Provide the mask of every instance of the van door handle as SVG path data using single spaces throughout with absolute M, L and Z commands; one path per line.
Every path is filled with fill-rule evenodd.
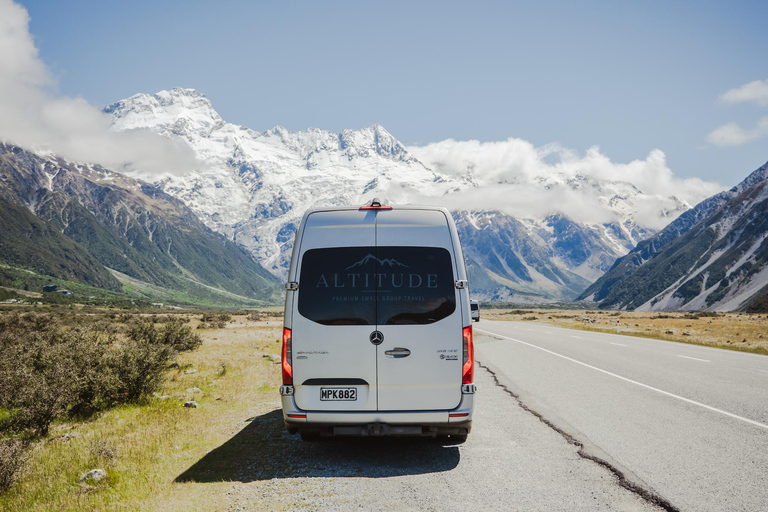
M 385 351 L 385 355 L 390 357 L 399 358 L 408 357 L 411 353 L 410 349 L 405 348 L 397 347 L 393 349 Z

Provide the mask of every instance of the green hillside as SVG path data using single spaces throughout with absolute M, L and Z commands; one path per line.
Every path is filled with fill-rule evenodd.
M 28 269 L 38 273 L 61 279 L 70 280 L 109 290 L 119 290 L 122 286 L 87 249 L 63 234 L 48 223 L 32 214 L 24 207 L 0 198 L 0 262 Z

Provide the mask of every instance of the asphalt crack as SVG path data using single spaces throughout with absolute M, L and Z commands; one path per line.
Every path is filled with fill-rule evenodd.
M 587 452 L 583 443 L 547 419 L 540 413 L 532 409 L 522 401 L 520 397 L 499 381 L 496 373 L 488 367 L 476 360 L 477 364 L 491 375 L 497 387 L 499 387 L 514 399 L 522 409 L 536 417 L 540 421 L 559 434 L 570 444 L 578 448 L 577 454 L 582 458 L 593 462 L 605 468 L 613 474 L 617 479 L 620 486 L 637 495 L 644 500 L 665 510 L 671 512 L 680 512 L 680 510 L 665 499 L 652 491 L 640 486 L 626 477 L 625 473 L 614 466 L 609 462 Z

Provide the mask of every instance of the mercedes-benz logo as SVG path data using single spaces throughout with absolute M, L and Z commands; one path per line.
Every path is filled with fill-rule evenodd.
M 380 331 L 376 330 L 370 334 L 369 338 L 370 342 L 374 344 L 374 345 L 378 345 L 382 343 L 384 338 L 383 334 Z

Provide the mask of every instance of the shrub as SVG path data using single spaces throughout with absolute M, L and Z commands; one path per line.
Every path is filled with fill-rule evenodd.
M 177 351 L 188 351 L 198 349 L 202 343 L 202 338 L 197 334 L 192 332 L 192 329 L 188 326 L 183 325 L 181 321 L 174 319 L 165 325 L 161 332 L 162 343 L 171 346 Z
M 30 429 L 39 435 L 46 435 L 51 422 L 66 411 L 73 403 L 77 395 L 81 377 L 76 361 L 78 348 L 71 338 L 58 331 L 31 333 L 25 337 L 13 332 L 5 332 L 0 338 L 0 406 L 9 410 L 11 414 L 7 423 L 14 429 Z
M 21 441 L 14 439 L 0 439 L 0 492 L 7 490 L 15 481 L 19 472 L 25 463 L 27 458 L 25 446 Z
M 127 332 L 128 338 L 134 341 L 139 342 L 169 346 L 177 351 L 187 351 L 197 349 L 202 343 L 202 338 L 192 331 L 190 327 L 185 325 L 176 318 L 164 324 L 165 325 L 159 330 L 152 322 L 148 321 L 136 322 L 130 326 Z
M 201 324 L 207 324 L 212 328 L 218 328 L 220 329 L 225 327 L 227 322 L 230 322 L 232 319 L 232 315 L 225 313 L 220 313 L 216 314 L 212 313 L 203 313 L 201 320 Z M 207 328 L 206 326 L 201 328 Z
M 262 313 L 257 311 L 252 311 L 254 312 L 251 312 L 246 316 L 247 320 L 252 321 L 261 321 L 264 317 L 266 315 L 262 315 Z
M 4 323 L 4 328 L 0 333 L 0 408 L 9 410 L 8 418 L 3 422 L 4 430 L 27 431 L 40 436 L 47 435 L 51 422 L 63 415 L 86 415 L 121 403 L 135 401 L 160 388 L 168 362 L 175 356 L 177 348 L 187 350 L 199 346 L 200 338 L 179 322 L 167 324 L 159 331 L 149 322 L 132 324 L 127 339 L 102 331 L 80 327 L 68 329 L 48 329 L 45 325 L 37 332 L 25 329 L 36 318 L 12 318 Z
M 169 346 L 138 341 L 132 342 L 128 341 L 113 350 L 110 359 L 114 367 L 115 374 L 119 383 L 118 388 L 118 398 L 128 402 L 137 400 L 143 396 L 158 390 L 163 380 L 163 373 L 169 361 L 174 355 L 174 350 Z

